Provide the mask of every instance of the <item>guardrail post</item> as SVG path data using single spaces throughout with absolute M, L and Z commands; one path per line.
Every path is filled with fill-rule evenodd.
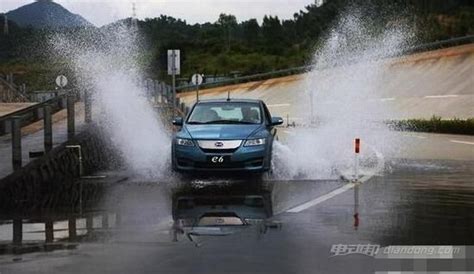
M 42 115 L 41 108 L 36 108 L 38 109 L 33 110 L 33 118 L 34 120 L 38 120 L 42 118 Z
M 11 118 L 11 122 L 12 154 L 12 163 L 14 171 L 21 169 L 22 165 L 22 153 L 21 132 L 21 127 L 22 117 L 20 116 L 15 116 Z
M 107 212 L 105 212 L 102 216 L 102 229 L 110 228 L 109 227 L 109 222 L 108 222 L 109 220 L 108 219 L 109 217 Z
M 161 88 L 162 86 L 160 82 L 158 80 L 156 84 L 156 89 L 155 93 L 156 99 L 155 98 L 157 105 L 159 102 L 160 104 L 162 100 L 161 97 L 161 93 L 162 95 L 161 90 L 162 90 Z
M 86 91 L 84 95 L 84 104 L 85 118 L 84 122 L 88 124 L 92 122 L 92 97 L 90 92 L 88 91 Z
M 166 93 L 167 103 L 170 103 L 172 100 L 172 90 L 170 86 L 166 86 Z
M 7 125 L 6 127 L 7 122 L 6 120 L 2 121 L 4 122 L 0 121 L 0 135 L 6 134 L 7 132 Z
M 60 93 L 57 93 L 56 96 L 61 96 L 59 102 L 58 100 L 58 105 L 60 109 L 62 109 L 66 108 L 67 103 L 65 102 L 67 102 L 67 98 L 63 97 L 65 96 L 57 95 Z
M 75 217 L 70 217 L 68 220 L 68 227 L 69 237 L 69 241 L 73 241 L 75 240 L 77 235 L 76 232 L 76 221 Z
M 86 229 L 87 233 L 92 233 L 93 229 L 93 216 L 91 215 L 87 215 L 86 218 Z
M 23 225 L 21 217 L 20 219 L 14 219 L 13 222 L 13 244 L 17 245 L 21 245 L 22 243 Z
M 168 86 L 164 83 L 162 83 L 162 88 L 161 92 L 162 96 L 162 103 L 167 103 L 169 102 L 168 91 Z
M 115 216 L 115 227 L 119 227 L 122 223 L 122 217 L 120 213 L 116 213 Z
M 48 220 L 46 221 L 45 222 L 45 239 L 46 243 L 49 243 L 54 241 L 54 226 L 53 222 L 54 221 Z
M 44 146 L 45 152 L 48 152 L 52 150 L 53 146 L 53 138 L 52 121 L 51 106 L 49 105 L 45 105 L 43 111 L 44 131 Z
M 70 141 L 74 138 L 75 134 L 75 96 L 72 94 L 68 94 L 67 97 L 67 127 L 68 137 L 68 141 Z

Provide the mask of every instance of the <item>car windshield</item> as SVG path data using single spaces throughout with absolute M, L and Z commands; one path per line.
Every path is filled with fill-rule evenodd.
M 196 105 L 188 120 L 188 124 L 258 124 L 262 122 L 262 117 L 259 104 L 258 103 L 236 102 L 213 102 L 211 103 L 200 103 Z

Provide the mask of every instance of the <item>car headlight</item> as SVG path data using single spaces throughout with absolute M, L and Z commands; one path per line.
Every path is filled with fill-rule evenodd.
M 186 146 L 194 146 L 194 144 L 192 140 L 190 139 L 186 139 L 178 138 L 176 139 L 176 143 L 177 145 Z
M 253 146 L 264 145 L 266 141 L 266 139 L 265 138 L 262 138 L 258 139 L 251 139 L 246 141 L 244 145 L 245 146 Z

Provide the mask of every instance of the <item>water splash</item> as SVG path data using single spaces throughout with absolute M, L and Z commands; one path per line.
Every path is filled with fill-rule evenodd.
M 170 137 L 164 126 L 155 112 L 151 103 L 146 96 L 146 89 L 139 83 L 143 76 L 140 64 L 142 42 L 138 33 L 124 24 L 117 24 L 100 31 L 95 30 L 79 39 L 63 35 L 56 35 L 50 40 L 54 54 L 58 54 L 69 62 L 82 89 L 92 93 L 96 114 L 96 119 L 99 125 L 105 132 L 114 146 L 121 156 L 126 168 L 134 175 L 157 178 L 164 176 L 169 171 L 170 143 Z
M 280 178 L 291 178 L 298 177 L 316 179 L 334 178 L 342 171 L 352 168 L 354 160 L 354 138 L 362 138 L 362 150 L 361 155 L 363 163 L 371 164 L 376 161 L 374 150 L 378 151 L 386 157 L 390 157 L 393 151 L 400 148 L 398 138 L 385 124 L 384 120 L 394 117 L 393 112 L 384 101 L 388 95 L 384 93 L 384 86 L 388 83 L 390 72 L 387 57 L 398 55 L 407 45 L 411 37 L 411 32 L 404 26 L 392 26 L 379 33 L 374 32 L 372 26 L 363 20 L 361 15 L 354 12 L 343 17 L 324 42 L 322 47 L 315 53 L 313 63 L 314 69 L 305 76 L 306 96 L 300 100 L 297 109 L 302 110 L 298 117 L 305 117 L 313 126 L 303 129 L 297 129 L 295 134 L 290 136 L 286 145 L 276 143 L 274 151 L 276 176 Z

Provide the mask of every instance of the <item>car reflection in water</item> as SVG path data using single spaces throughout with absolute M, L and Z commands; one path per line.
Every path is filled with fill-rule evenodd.
M 259 193 L 261 194 L 243 195 L 215 195 L 203 194 L 199 195 L 185 194 L 178 194 L 173 197 L 173 211 L 172 213 L 174 222 L 173 229 L 173 241 L 178 241 L 179 235 L 184 235 L 197 246 L 201 246 L 196 237 L 209 236 L 227 236 L 241 232 L 251 227 L 258 229 L 259 233 L 266 233 L 268 228 L 281 228 L 280 224 L 269 219 L 272 217 L 272 206 L 270 193 Z

